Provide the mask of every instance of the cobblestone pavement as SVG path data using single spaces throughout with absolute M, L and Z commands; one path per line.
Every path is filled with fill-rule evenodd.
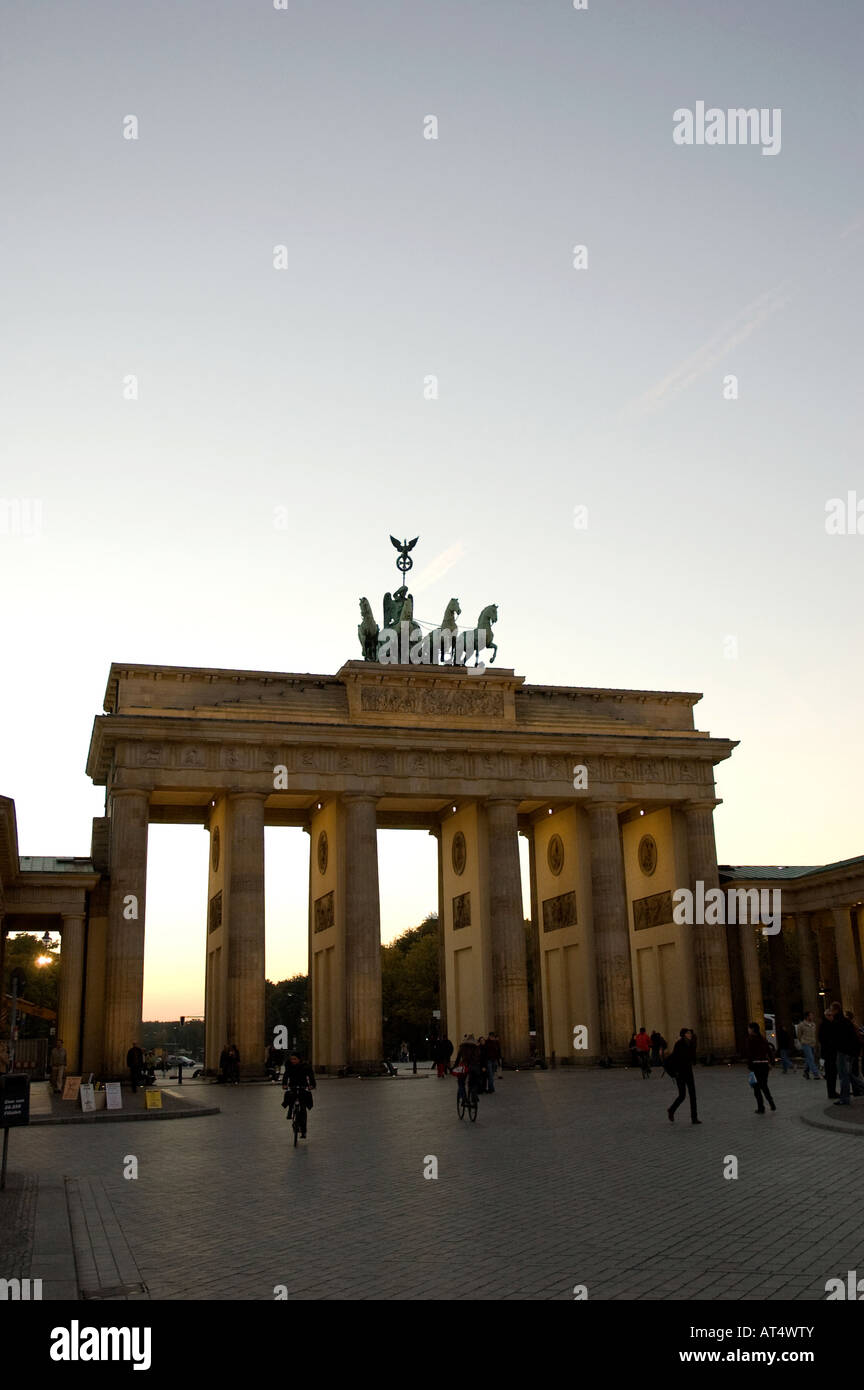
M 495 1097 L 481 1097 L 477 1124 L 457 1120 L 453 1079 L 321 1080 L 306 1141 L 294 1150 L 277 1086 L 219 1087 L 220 1116 L 160 1125 L 42 1128 L 16 1132 L 14 1166 L 55 1184 L 66 1180 L 80 1286 L 89 1297 L 270 1300 L 280 1284 L 291 1298 L 420 1300 L 469 1295 L 477 1299 L 572 1300 L 574 1285 L 587 1285 L 589 1299 L 825 1299 L 825 1279 L 864 1269 L 864 1191 L 851 1178 L 864 1156 L 858 1136 L 808 1127 L 800 1112 L 824 1116 L 825 1088 L 795 1075 L 771 1077 L 779 1112 L 756 1115 L 743 1067 L 697 1072 L 701 1127 L 691 1126 L 686 1104 L 671 1125 L 665 1115 L 675 1087 L 656 1072 L 648 1082 L 630 1070 L 506 1073 Z M 123 1179 L 130 1155 L 138 1160 L 138 1179 Z M 423 1178 L 431 1156 L 437 1159 L 438 1180 Z M 738 1180 L 723 1176 L 737 1158 Z

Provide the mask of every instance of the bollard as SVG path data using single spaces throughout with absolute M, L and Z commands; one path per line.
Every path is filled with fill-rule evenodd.
M 178 1085 L 182 1085 L 183 1075 L 183 1064 L 178 1062 Z

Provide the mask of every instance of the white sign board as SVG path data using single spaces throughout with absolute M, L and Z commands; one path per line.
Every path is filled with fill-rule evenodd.
M 106 1105 L 108 1110 L 118 1110 L 122 1109 L 122 1094 L 121 1083 L 118 1081 L 109 1081 L 105 1083 Z
M 82 1112 L 91 1112 L 95 1111 L 95 1099 L 94 1088 L 92 1084 L 81 1084 L 79 1094 Z

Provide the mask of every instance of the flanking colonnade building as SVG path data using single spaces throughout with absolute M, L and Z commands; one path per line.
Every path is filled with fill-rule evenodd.
M 442 1028 L 452 1039 L 497 1030 L 508 1062 L 525 1062 L 531 1052 L 579 1063 L 623 1059 L 635 1024 L 658 1028 L 671 1042 L 682 1025 L 696 1028 L 700 1055 L 734 1056 L 748 1020 L 763 1014 L 756 936 L 761 924 L 689 925 L 673 921 L 672 896 L 677 888 L 765 886 L 767 873 L 778 877 L 795 913 L 771 940 L 772 967 L 785 968 L 784 939 L 793 930 L 807 1006 L 816 1009 L 825 990 L 860 1010 L 862 971 L 859 907 L 864 894 L 864 861 L 798 871 L 718 869 L 714 837 L 715 769 L 736 744 L 694 728 L 695 694 L 532 686 L 511 670 L 408 666 L 349 660 L 334 676 L 114 664 L 91 740 L 86 772 L 106 793 L 105 816 L 95 820 L 91 861 L 24 861 L 16 856 L 12 802 L 0 804 L 0 914 L 4 933 L 51 920 L 62 935 L 60 1021 L 71 1070 L 123 1076 L 127 1049 L 139 1033 L 143 994 L 148 826 L 152 823 L 200 824 L 210 839 L 206 919 L 199 924 L 206 956 L 206 1063 L 215 1070 L 224 1041 L 236 1042 L 245 1075 L 261 1074 L 266 1046 L 264 976 L 264 827 L 301 825 L 310 835 L 309 912 L 312 1059 L 317 1069 L 377 1069 L 382 1052 L 378 828 L 421 828 L 437 838 Z M 535 1036 L 530 1036 L 519 836 L 529 845 Z

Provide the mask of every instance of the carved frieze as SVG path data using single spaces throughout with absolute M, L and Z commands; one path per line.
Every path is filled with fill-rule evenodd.
M 208 934 L 211 933 L 221 926 L 222 920 L 223 892 L 220 890 L 210 899 L 208 913 Z
M 470 891 L 452 898 L 453 920 L 453 929 L 457 930 L 471 925 L 471 914 Z
M 634 923 L 634 930 L 641 930 L 656 926 L 672 923 L 673 908 L 671 891 L 667 891 L 655 894 L 633 901 Z
M 314 901 L 314 932 L 318 933 L 334 927 L 334 892 L 332 890 Z
M 473 717 L 485 716 L 504 718 L 504 697 L 501 691 L 483 687 L 479 680 L 476 688 L 459 687 L 455 690 L 419 686 L 406 689 L 388 685 L 364 686 L 360 693 L 360 708 L 365 713 L 389 713 Z
M 544 933 L 577 925 L 576 896 L 574 890 L 566 893 L 543 901 L 542 908 Z

